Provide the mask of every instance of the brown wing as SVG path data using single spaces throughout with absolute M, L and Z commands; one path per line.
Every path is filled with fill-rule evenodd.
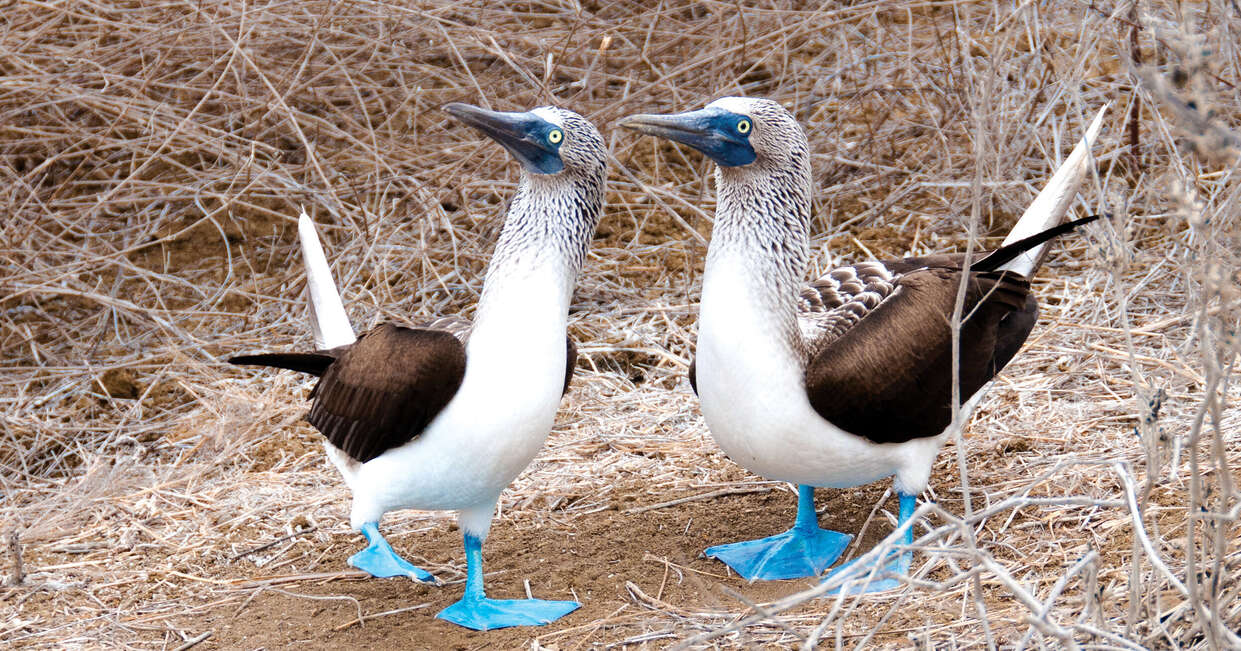
M 811 404 L 820 415 L 841 429 L 879 443 L 893 443 L 938 435 L 950 424 L 952 375 L 950 320 L 962 272 L 952 269 L 934 268 L 911 271 L 898 278 L 893 293 L 843 334 L 817 350 L 807 365 L 806 388 Z M 996 374 L 1021 345 L 1033 324 L 1028 281 L 1018 275 L 1001 272 L 970 273 L 960 337 L 960 376 L 961 400 L 966 400 Z
M 313 403 L 307 420 L 328 438 L 332 444 L 360 462 L 369 461 L 387 450 L 404 444 L 416 438 L 450 401 L 460 387 L 466 367 L 465 348 L 457 338 L 445 331 L 407 328 L 386 324 L 369 331 L 353 344 L 341 350 L 311 393 Z

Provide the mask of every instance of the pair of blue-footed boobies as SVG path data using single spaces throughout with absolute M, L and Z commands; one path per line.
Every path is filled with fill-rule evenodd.
M 908 523 L 953 419 L 953 315 L 959 290 L 965 285 L 959 332 L 959 398 L 964 403 L 1001 370 L 1017 352 L 1035 324 L 1038 310 L 1028 279 L 1041 263 L 1046 241 L 1093 218 L 1061 223 L 1088 169 L 1088 151 L 1102 124 L 1102 110 L 1069 158 L 1020 219 L 1001 248 L 967 263 L 963 255 L 942 255 L 840 266 L 808 285 L 802 285 L 810 254 L 811 172 L 806 135 L 791 114 L 770 100 L 728 97 L 686 114 L 627 116 L 619 125 L 691 146 L 716 162 L 717 209 L 704 273 L 696 354 L 689 376 L 712 436 L 733 461 L 760 475 L 799 484 L 798 514 L 791 530 L 768 538 L 715 546 L 705 550 L 751 580 L 817 576 L 837 560 L 852 536 L 819 528 L 813 499 L 814 487 L 851 487 L 894 475 L 899 502 L 899 526 Z M 907 550 L 881 569 L 887 577 L 864 585 L 870 592 L 897 586 L 892 574 L 908 574 L 911 552 Z M 913 543 L 912 526 L 906 527 L 904 542 Z
M 953 417 L 953 315 L 959 290 L 964 292 L 959 331 L 959 398 L 966 402 L 1014 356 L 1034 326 L 1038 310 L 1027 279 L 1040 264 L 1048 240 L 1088 220 L 1060 224 L 1088 168 L 1088 149 L 1099 130 L 1103 113 L 999 249 L 970 262 L 959 254 L 842 266 L 803 287 L 809 256 L 811 167 L 805 134 L 790 114 L 773 101 L 726 97 L 701 110 L 682 114 L 630 116 L 620 125 L 690 145 L 716 161 L 717 212 L 703 283 L 697 355 L 689 373 L 711 433 L 730 458 L 760 475 L 800 484 L 796 525 L 786 533 L 706 550 L 752 580 L 818 576 L 838 558 L 851 536 L 819 528 L 813 500 L 814 486 L 849 487 L 895 475 L 900 525 L 907 525 Z M 375 576 L 403 576 L 434 583 L 433 576 L 396 555 L 377 529 L 383 513 L 402 508 L 458 510 L 468 563 L 465 596 L 438 616 L 474 629 L 547 623 L 579 607 L 574 601 L 492 600 L 484 595 L 481 551 L 500 492 L 531 462 L 547 435 L 574 366 L 575 348 L 566 337 L 567 307 L 602 205 L 606 151 L 597 129 L 575 113 L 546 106 L 527 113 L 498 113 L 454 103 L 445 110 L 502 144 L 522 164 L 522 178 L 491 261 L 473 324 L 449 316 L 419 330 L 385 324 L 355 339 L 312 223 L 304 215 L 298 224 L 308 275 L 316 352 L 238 356 L 229 361 L 287 368 L 319 375 L 308 420 L 326 436 L 325 448 L 353 491 L 352 523 L 370 543 L 349 562 Z M 907 574 L 911 552 L 906 550 L 886 570 Z M 896 585 L 887 579 L 868 584 L 871 591 Z
M 231 363 L 286 368 L 318 375 L 307 420 L 326 436 L 325 448 L 353 493 L 351 525 L 363 533 L 370 545 L 350 558 L 348 563 L 377 577 L 407 576 L 419 582 L 437 583 L 435 577 L 398 556 L 377 529 L 384 513 L 401 508 L 457 510 L 466 550 L 467 576 L 464 597 L 437 616 L 474 630 L 547 623 L 580 607 L 575 601 L 497 600 L 485 596 L 481 552 L 500 493 L 534 458 L 548 434 L 574 368 L 576 349 L 566 335 L 569 302 L 601 211 L 606 163 L 606 145 L 596 128 L 577 113 L 549 106 L 522 113 L 500 113 L 462 104 L 448 104 L 444 111 L 503 145 L 522 166 L 521 179 L 490 262 L 473 322 L 449 316 L 418 329 L 383 324 L 355 338 L 312 222 L 303 214 L 298 224 L 307 273 L 316 352 L 249 355 L 231 358 Z

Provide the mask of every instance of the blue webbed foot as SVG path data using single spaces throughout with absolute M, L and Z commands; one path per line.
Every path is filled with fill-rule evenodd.
M 536 626 L 548 624 L 579 608 L 580 604 L 574 601 L 552 601 L 535 599 L 509 600 L 466 597 L 440 612 L 436 617 L 475 630 L 489 630 L 517 626 Z
M 436 617 L 473 630 L 487 630 L 518 626 L 536 626 L 548 624 L 579 608 L 580 604 L 574 601 L 552 601 L 535 599 L 513 600 L 493 599 L 486 597 L 484 588 L 480 538 L 467 532 L 464 537 L 467 561 L 467 575 L 465 591 L 463 598 L 440 612 Z
M 722 561 L 747 580 L 776 580 L 818 576 L 837 559 L 853 538 L 849 535 L 816 527 L 814 529 L 800 530 L 796 527 L 780 534 L 766 538 L 715 546 L 705 550 L 705 555 Z
M 841 586 L 829 591 L 827 595 L 876 593 L 894 589 L 902 586 L 902 581 L 896 577 L 908 576 L 912 558 L 912 551 L 903 551 L 893 560 L 891 554 L 886 554 L 851 572 L 852 578 Z M 915 497 L 911 495 L 899 494 L 900 508 L 898 519 L 898 527 L 905 524 L 911 518 L 915 505 Z M 824 580 L 828 580 L 856 566 L 856 558 L 833 570 Z M 907 546 L 913 542 L 912 525 L 904 534 L 904 542 Z M 887 563 L 877 571 L 873 571 L 878 563 Z
M 376 523 L 365 523 L 361 530 L 370 543 L 367 548 L 355 554 L 348 559 L 349 565 L 366 572 L 377 578 L 383 578 L 404 576 L 416 581 L 438 586 L 439 581 L 428 572 L 415 566 L 399 556 L 391 547 L 378 531 Z
M 813 486 L 799 486 L 798 513 L 796 523 L 792 529 L 771 537 L 710 547 L 704 551 L 705 555 L 722 561 L 747 580 L 777 580 L 818 576 L 837 559 L 852 539 L 850 535 L 822 529 L 818 526 L 813 499 Z
M 410 563 L 396 554 L 390 547 L 386 548 L 370 546 L 348 558 L 349 565 L 366 572 L 377 578 L 399 577 L 404 576 L 419 582 L 438 585 L 439 581 L 428 572 Z

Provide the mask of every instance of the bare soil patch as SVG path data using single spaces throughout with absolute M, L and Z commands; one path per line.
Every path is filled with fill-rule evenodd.
M 442 587 L 423 586 L 403 580 L 342 579 L 281 584 L 282 592 L 261 591 L 241 609 L 235 600 L 177 625 L 215 630 L 211 640 L 221 648 L 277 647 L 298 643 L 341 648 L 371 648 L 386 643 L 442 648 L 527 648 L 533 638 L 548 646 L 558 640 L 563 648 L 642 637 L 645 626 L 659 623 L 650 606 L 675 608 L 690 612 L 716 612 L 722 621 L 745 606 L 725 588 L 756 602 L 769 602 L 806 588 L 809 580 L 747 584 L 718 563 L 695 553 L 711 544 L 778 533 L 792 524 L 796 497 L 787 491 L 763 487 L 770 491 L 759 495 L 734 495 L 635 515 L 611 509 L 576 518 L 562 526 L 522 527 L 520 522 L 499 522 L 484 547 L 490 594 L 499 598 L 523 598 L 527 579 L 536 598 L 581 599 L 584 607 L 546 629 L 515 629 L 476 633 L 433 619 L 433 615 L 460 597 L 464 569 L 459 534 L 448 522 L 393 542 L 398 549 L 427 560 L 430 566 L 447 569 L 448 584 Z M 824 489 L 825 526 L 857 532 L 882 488 L 847 494 Z M 328 545 L 338 557 L 325 559 L 317 571 L 340 565 L 357 537 L 345 534 Z M 424 604 L 419 610 L 380 617 L 350 626 L 359 617 Z M 620 498 L 628 510 L 654 504 L 649 501 Z M 887 532 L 880 528 L 860 543 L 869 547 Z M 300 549 L 319 556 L 322 545 L 311 544 Z M 631 582 L 642 592 L 632 594 L 626 586 Z

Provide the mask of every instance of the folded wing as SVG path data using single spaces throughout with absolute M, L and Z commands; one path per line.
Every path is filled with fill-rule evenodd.
M 878 443 L 894 443 L 939 435 L 952 419 L 952 331 L 950 323 L 962 271 L 948 268 L 923 268 L 896 277 L 892 292 L 853 326 L 816 349 L 806 366 L 806 391 L 811 404 L 820 415 L 838 427 Z M 967 284 L 960 338 L 960 395 L 963 402 L 991 379 L 1016 352 L 1034 324 L 1038 312 L 1026 280 L 1011 272 L 971 272 Z
M 332 444 L 360 462 L 369 461 L 385 451 L 409 442 L 419 436 L 455 395 L 464 377 L 466 362 L 465 349 L 457 338 L 444 331 L 405 328 L 386 324 L 374 329 L 340 353 L 336 361 L 325 372 L 310 396 L 314 401 L 307 420 L 328 438 Z

